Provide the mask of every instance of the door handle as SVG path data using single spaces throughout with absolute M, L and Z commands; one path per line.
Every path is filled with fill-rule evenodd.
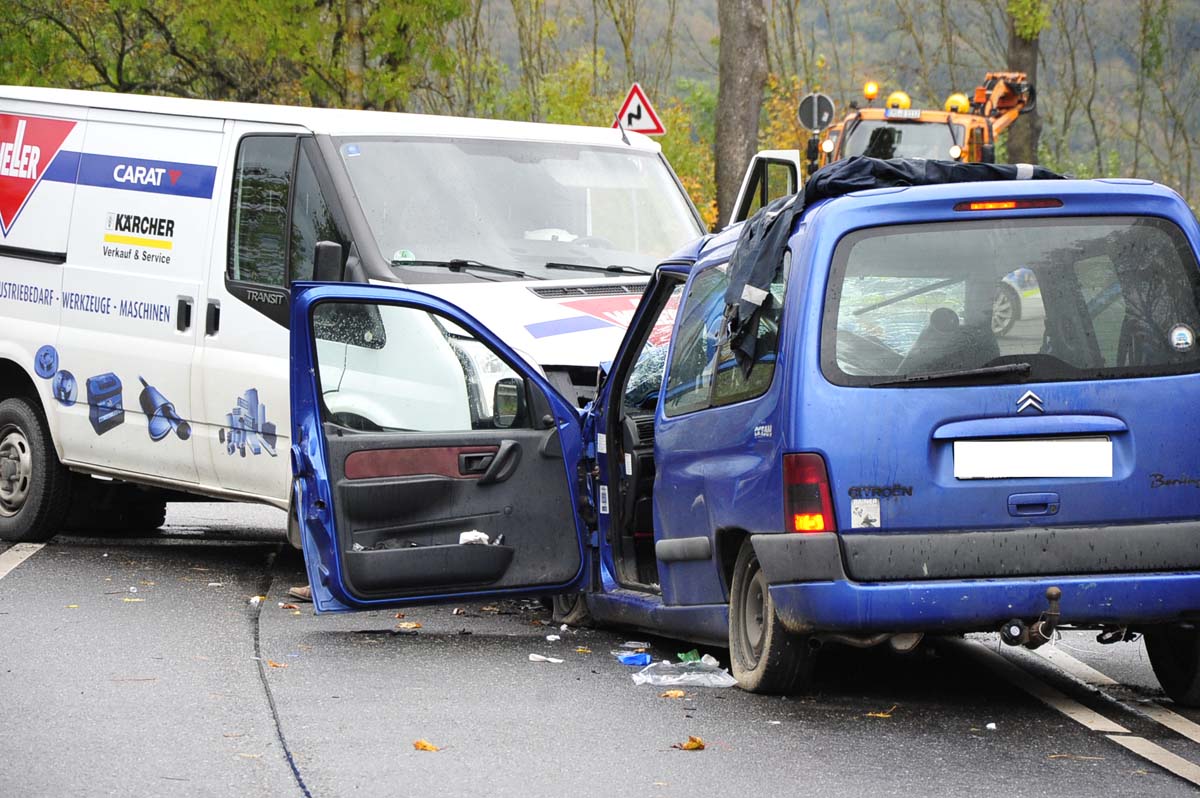
M 512 440 L 502 440 L 490 464 L 478 481 L 477 485 L 483 485 L 503 482 L 513 475 L 521 459 L 521 448 L 519 442 Z
M 209 300 L 206 311 L 205 336 L 211 336 L 216 335 L 219 330 L 220 324 L 220 305 L 219 301 L 213 300 Z
M 483 474 L 488 470 L 496 456 L 494 452 L 479 452 L 477 453 L 460 453 L 458 457 L 459 473 L 465 475 Z
M 177 331 L 184 332 L 191 328 L 192 318 L 193 297 L 180 296 L 178 299 L 177 314 Z

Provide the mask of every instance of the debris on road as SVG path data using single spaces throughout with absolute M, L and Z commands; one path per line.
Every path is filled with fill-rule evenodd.
M 65 606 L 67 607 L 65 608 L 71 609 L 75 609 L 79 608 L 79 604 L 70 604 Z
M 266 598 L 266 596 L 261 595 L 257 595 L 250 598 L 249 603 L 252 606 L 257 606 L 261 604 Z
M 672 690 L 668 690 L 660 694 L 660 698 L 677 699 L 681 699 L 686 696 L 686 692 L 678 689 L 674 689 Z
M 866 713 L 865 717 L 874 718 L 882 718 L 884 719 L 892 717 L 892 713 L 897 709 L 898 705 L 894 705 L 885 711 L 873 711 Z
M 131 603 L 140 603 L 146 600 L 143 598 L 139 598 L 125 597 L 122 602 Z
M 664 661 L 650 664 L 631 676 L 636 685 L 648 684 L 654 686 L 686 686 L 724 688 L 736 685 L 737 681 L 712 658 L 706 655 L 712 662 L 702 661 L 675 663 Z
M 561 640 L 560 635 L 555 634 L 546 635 L 546 640 L 550 642 L 556 642 Z
M 677 654 L 677 657 L 680 662 L 692 662 L 701 660 L 701 655 L 697 649 L 693 649 L 690 651 Z
M 649 665 L 652 659 L 649 653 L 641 652 L 634 652 L 614 652 L 617 659 L 621 664 L 629 666 L 642 666 Z
M 418 751 L 433 752 L 437 752 L 441 749 L 424 739 L 417 739 L 413 744 L 414 749 Z
M 278 606 L 282 609 L 295 610 L 299 609 L 297 605 L 291 603 L 279 602 Z
M 565 661 L 562 659 L 549 657 L 533 653 L 531 653 L 527 656 L 530 662 L 543 662 L 555 664 L 560 664 Z
M 273 668 L 288 668 L 289 664 L 277 662 L 269 659 L 267 661 L 268 665 Z
M 581 646 L 575 648 L 575 652 L 581 654 L 591 654 L 592 650 L 589 648 Z
M 465 615 L 466 613 L 465 609 L 461 607 L 456 607 L 452 609 L 452 615 Z
M 627 641 L 622 643 L 620 647 L 625 649 L 642 650 L 650 648 L 651 644 L 647 642 L 637 641 Z
M 220 582 L 210 582 L 206 585 L 209 587 L 218 587 L 216 588 L 224 587 L 224 583 Z
M 1060 754 L 1051 754 L 1046 757 L 1049 759 L 1066 759 L 1084 761 L 1104 761 L 1106 757 L 1080 755 L 1065 753 Z
M 990 722 L 986 724 L 985 728 L 990 731 L 997 731 L 997 724 L 993 722 Z
M 408 621 L 404 621 L 397 624 L 395 628 L 403 630 L 413 630 L 422 628 L 422 624 L 418 622 Z
M 706 746 L 703 740 L 698 737 L 689 735 L 687 742 L 673 744 L 672 748 L 685 751 L 704 750 Z

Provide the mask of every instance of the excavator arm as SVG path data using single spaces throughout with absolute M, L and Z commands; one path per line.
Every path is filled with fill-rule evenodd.
M 986 74 L 984 84 L 976 88 L 970 112 L 987 117 L 991 122 L 993 135 L 998 135 L 1015 121 L 1019 115 L 1032 111 L 1036 106 L 1036 90 L 1025 73 L 1015 72 L 990 72 Z

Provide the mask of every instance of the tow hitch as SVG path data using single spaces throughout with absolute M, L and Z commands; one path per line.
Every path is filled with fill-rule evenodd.
M 1060 600 L 1063 592 L 1057 587 L 1050 587 L 1046 591 L 1047 608 L 1033 624 L 1027 626 L 1022 619 L 1013 619 L 1005 623 L 1000 630 L 1001 638 L 1005 644 L 1015 646 L 1024 646 L 1030 649 L 1035 649 L 1050 641 L 1059 621 L 1060 615 Z

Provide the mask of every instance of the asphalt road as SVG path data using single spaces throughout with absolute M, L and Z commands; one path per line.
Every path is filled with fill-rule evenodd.
M 172 504 L 164 534 L 148 539 L 61 537 L 34 551 L 0 542 L 0 766 L 0 796 L 305 796 L 504 796 L 937 795 L 1174 796 L 1195 792 L 1185 777 L 1200 759 L 1200 713 L 1167 713 L 1140 643 L 1100 647 L 1086 633 L 1068 633 L 1047 656 L 999 649 L 994 637 L 939 642 L 907 655 L 848 650 L 828 652 L 814 693 L 786 698 L 756 696 L 732 689 L 688 689 L 685 699 L 660 698 L 661 688 L 636 685 L 609 652 L 634 635 L 618 630 L 558 630 L 537 603 L 424 607 L 404 611 L 315 617 L 309 604 L 285 608 L 287 586 L 303 583 L 301 560 L 282 540 L 283 513 L 250 505 Z M 670 657 L 692 646 L 651 637 L 655 658 Z M 691 735 L 704 739 L 704 751 L 677 750 Z M 531 652 L 563 659 L 560 664 L 529 662 Z M 420 738 L 442 748 L 435 753 L 413 749 Z M 1166 768 L 1126 748 L 1146 750 Z

